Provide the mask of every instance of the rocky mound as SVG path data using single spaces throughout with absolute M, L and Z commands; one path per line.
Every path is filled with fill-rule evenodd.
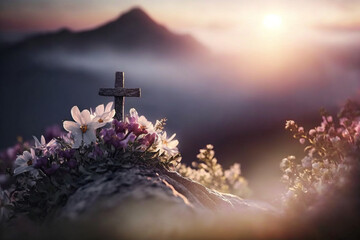
M 169 171 L 159 167 L 151 167 L 143 165 L 132 165 L 124 165 L 115 171 L 105 173 L 102 177 L 79 188 L 69 199 L 66 205 L 61 211 L 61 216 L 67 218 L 73 219 L 84 215 L 98 211 L 110 210 L 129 202 L 138 203 L 140 207 L 143 202 L 149 201 L 161 204 L 165 203 L 177 206 L 190 211 L 194 210 L 229 211 L 274 211 L 268 206 L 242 199 L 234 195 L 221 193 L 207 188 L 196 182 L 181 176 L 176 172 Z

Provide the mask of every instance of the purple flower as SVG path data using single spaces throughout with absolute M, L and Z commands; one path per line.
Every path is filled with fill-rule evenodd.
M 125 134 L 121 132 L 120 133 L 116 133 L 116 132 L 114 129 L 110 128 L 108 129 L 102 129 L 100 133 L 106 145 L 107 144 L 112 145 L 116 148 L 124 148 L 127 146 L 127 142 L 132 138 L 129 138 L 129 136 L 133 136 L 133 134 L 129 134 L 126 140 L 125 138 Z
M 132 132 L 137 136 L 141 135 L 142 134 L 147 134 L 147 132 L 145 128 L 139 127 L 141 126 L 137 123 L 130 123 L 128 128 L 130 132 Z
M 135 130 L 139 128 L 139 124 L 137 123 L 129 123 L 128 126 L 128 130 L 131 132 L 137 131 Z
M 52 166 L 50 167 L 46 169 L 45 168 L 45 173 L 48 175 L 53 175 L 58 170 L 60 166 L 58 164 L 54 163 L 50 165 Z
M 68 150 L 64 150 L 59 152 L 59 156 L 65 159 L 69 159 L 73 158 L 75 151 L 75 149 L 66 149 Z
M 98 145 L 95 145 L 94 149 L 93 154 L 95 157 L 102 157 L 103 155 L 103 153 L 101 149 Z
M 126 148 L 127 146 L 127 144 L 123 141 L 114 141 L 112 144 L 115 148 L 120 149 Z
M 137 111 L 135 115 L 134 114 L 130 112 L 130 116 L 127 117 L 127 121 L 130 123 L 137 123 L 138 119 Z
M 129 142 L 133 142 L 136 138 L 136 137 L 133 133 L 129 133 L 131 134 L 128 134 L 126 138 L 124 140 L 124 136 L 118 137 L 116 142 L 115 140 L 113 144 L 115 148 L 121 148 L 125 149 L 128 145 Z
M 100 135 L 101 135 L 105 143 L 109 143 L 113 140 L 112 139 L 116 134 L 115 130 L 111 128 L 107 128 L 109 129 L 103 129 L 100 131 Z
M 40 157 L 42 158 L 38 158 L 34 166 L 34 168 L 44 168 L 46 167 L 48 162 L 48 158 L 46 157 Z
M 46 127 L 44 135 L 46 142 L 48 142 L 52 139 L 58 137 L 60 137 L 66 134 L 61 128 L 59 125 L 52 125 L 54 126 Z
M 133 134 L 130 133 L 126 139 L 124 140 L 128 143 L 129 142 L 134 142 L 137 136 Z
M 116 120 L 115 118 L 113 121 L 113 126 L 117 134 L 118 133 L 125 133 L 127 128 L 128 128 L 128 124 L 124 122 Z
M 51 155 L 55 155 L 57 152 L 59 148 L 59 145 L 55 142 L 56 143 L 49 146 L 47 146 L 44 150 L 44 155 L 48 155 L 47 156 Z
M 124 136 L 125 138 L 124 134 L 120 133 L 115 135 L 114 136 L 112 139 L 111 144 L 116 148 L 125 148 L 127 147 L 127 143 L 125 141 Z
M 147 147 L 151 146 L 154 142 L 156 137 L 156 133 L 152 133 L 154 134 L 148 134 L 144 136 L 144 137 L 139 140 L 139 142 L 140 144 L 145 146 Z

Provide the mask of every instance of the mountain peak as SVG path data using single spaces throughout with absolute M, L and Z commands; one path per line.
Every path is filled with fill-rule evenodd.
M 140 7 L 134 7 L 132 8 L 128 11 L 122 14 L 122 16 L 126 16 L 139 17 L 149 17 L 147 13 Z
M 136 22 L 154 22 L 151 18 L 142 8 L 138 7 L 135 7 L 122 14 L 118 19 L 118 20 Z
M 164 26 L 154 21 L 142 8 L 136 7 L 122 14 L 117 18 L 94 29 L 78 32 L 73 32 L 67 29 L 63 29 L 55 33 L 39 35 L 16 45 L 14 49 L 19 47 L 31 49 L 37 47 L 41 49 L 45 49 L 45 44 L 49 48 L 56 48 L 58 47 L 72 49 L 83 49 L 106 48 L 114 50 L 125 51 L 142 52 L 147 51 L 157 53 L 164 53 L 168 54 L 173 53 L 185 55 L 185 53 L 204 52 L 204 47 L 194 39 L 188 36 L 173 33 Z

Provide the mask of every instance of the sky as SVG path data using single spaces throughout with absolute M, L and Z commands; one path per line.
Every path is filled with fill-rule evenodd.
M 66 27 L 75 30 L 89 29 L 115 18 L 124 12 L 135 6 L 140 6 L 156 20 L 178 33 L 190 33 L 215 51 L 227 53 L 243 51 L 244 45 L 248 49 L 256 49 L 260 44 L 277 42 L 279 44 L 319 40 L 332 42 L 351 41 L 358 40 L 360 29 L 360 0 L 250 0 L 199 0 L 195 1 L 185 0 L 174 0 L 170 1 L 160 0 L 126 0 L 122 1 L 110 0 L 95 1 L 88 0 L 0 0 L 0 31 L 10 37 L 28 33 L 55 30 Z M 280 18 L 281 25 L 270 29 L 264 21 L 270 15 L 274 15 Z

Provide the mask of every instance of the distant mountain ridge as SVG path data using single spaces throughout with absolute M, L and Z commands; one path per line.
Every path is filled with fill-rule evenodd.
M 107 49 L 124 52 L 148 52 L 164 54 L 197 54 L 206 53 L 207 49 L 199 42 L 189 35 L 176 34 L 156 22 L 143 10 L 137 7 L 132 9 L 121 15 L 116 19 L 91 30 L 73 32 L 65 28 L 53 33 L 46 33 L 33 36 L 24 40 L 5 49 L 5 52 L 11 53 L 15 51 L 35 51 L 61 50 L 82 51 L 93 50 L 96 48 Z

